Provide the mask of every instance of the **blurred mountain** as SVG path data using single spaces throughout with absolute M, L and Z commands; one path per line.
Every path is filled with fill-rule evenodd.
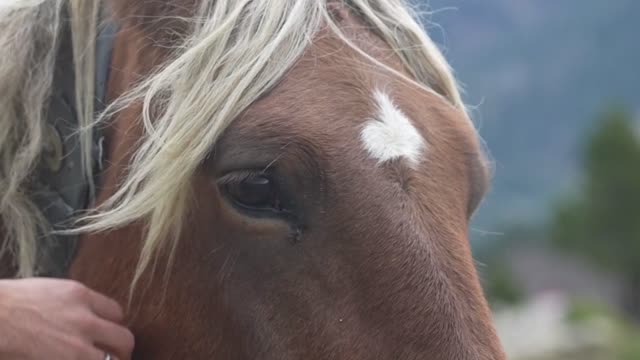
M 476 217 L 476 228 L 491 231 L 500 230 L 502 224 L 517 222 L 544 222 L 549 204 L 559 193 L 569 191 L 580 181 L 578 172 L 579 156 L 584 136 L 591 128 L 598 114 L 610 104 L 623 104 L 640 115 L 640 21 L 636 18 L 640 12 L 640 0 L 570 0 L 548 1 L 524 0 L 413 0 L 420 10 L 429 10 L 423 17 L 430 33 L 441 46 L 467 91 L 465 100 L 473 109 L 473 116 L 495 162 L 494 187 Z

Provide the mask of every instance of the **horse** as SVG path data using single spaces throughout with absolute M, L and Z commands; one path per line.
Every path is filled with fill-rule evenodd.
M 453 72 L 409 5 L 402 0 L 25 0 L 0 14 L 0 46 L 7 50 L 0 59 L 0 146 L 2 166 L 0 177 L 4 275 L 33 276 L 46 231 L 78 239 L 66 275 L 128 305 L 127 321 L 136 337 L 135 359 L 421 359 L 474 360 L 505 359 L 474 264 L 468 241 L 469 220 L 488 188 L 490 171 L 483 145 L 463 103 Z M 46 105 L 55 89 L 56 54 L 66 25 L 73 43 L 66 76 L 74 76 L 76 100 L 71 103 L 79 119 L 77 131 L 84 180 L 91 184 L 95 197 L 67 228 L 56 228 L 32 198 L 34 172 L 51 147 L 46 145 Z M 93 101 L 101 86 L 96 83 L 96 34 L 104 22 L 117 23 L 109 56 L 104 108 L 98 112 Z M 100 131 L 102 168 L 91 166 L 93 138 Z

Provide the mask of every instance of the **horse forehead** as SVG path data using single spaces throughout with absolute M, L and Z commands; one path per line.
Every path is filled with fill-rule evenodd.
M 279 128 L 284 132 L 299 138 L 310 138 L 312 143 L 320 148 L 347 148 L 374 159 L 379 165 L 398 158 L 411 168 L 416 169 L 423 159 L 428 148 L 423 126 L 416 127 L 416 122 L 425 122 L 422 118 L 413 118 L 409 114 L 416 111 L 404 111 L 403 106 L 394 98 L 402 98 L 406 102 L 424 96 L 423 92 L 412 88 L 395 75 L 380 66 L 367 63 L 352 49 L 344 45 L 340 40 L 330 35 L 319 38 L 305 53 L 300 60 L 271 92 L 249 109 L 249 121 L 242 125 L 248 131 L 261 127 L 277 132 Z M 403 74 L 404 70 L 398 58 L 386 55 L 384 64 Z M 380 52 L 381 44 L 376 51 Z M 331 141 L 325 141 L 328 136 Z

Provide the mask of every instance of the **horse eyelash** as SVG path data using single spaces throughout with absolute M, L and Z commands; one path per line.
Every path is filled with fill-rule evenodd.
M 223 186 L 235 183 L 239 183 L 255 178 L 262 176 L 268 177 L 270 180 L 270 177 L 268 173 L 262 170 L 256 170 L 248 170 L 236 171 L 226 174 L 219 178 L 216 182 L 219 186 Z

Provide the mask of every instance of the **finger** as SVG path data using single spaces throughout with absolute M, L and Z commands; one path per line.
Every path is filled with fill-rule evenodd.
M 129 330 L 119 325 L 99 318 L 90 329 L 88 335 L 94 344 L 121 360 L 129 360 L 134 347 L 134 336 Z
M 124 314 L 121 306 L 115 301 L 103 295 L 92 290 L 89 290 L 89 305 L 91 309 L 95 314 L 104 319 L 112 322 L 121 323 L 124 318 Z
M 79 359 L 104 360 L 105 358 L 105 353 L 101 350 L 93 346 L 88 345 L 82 349 L 78 355 L 77 355 Z

